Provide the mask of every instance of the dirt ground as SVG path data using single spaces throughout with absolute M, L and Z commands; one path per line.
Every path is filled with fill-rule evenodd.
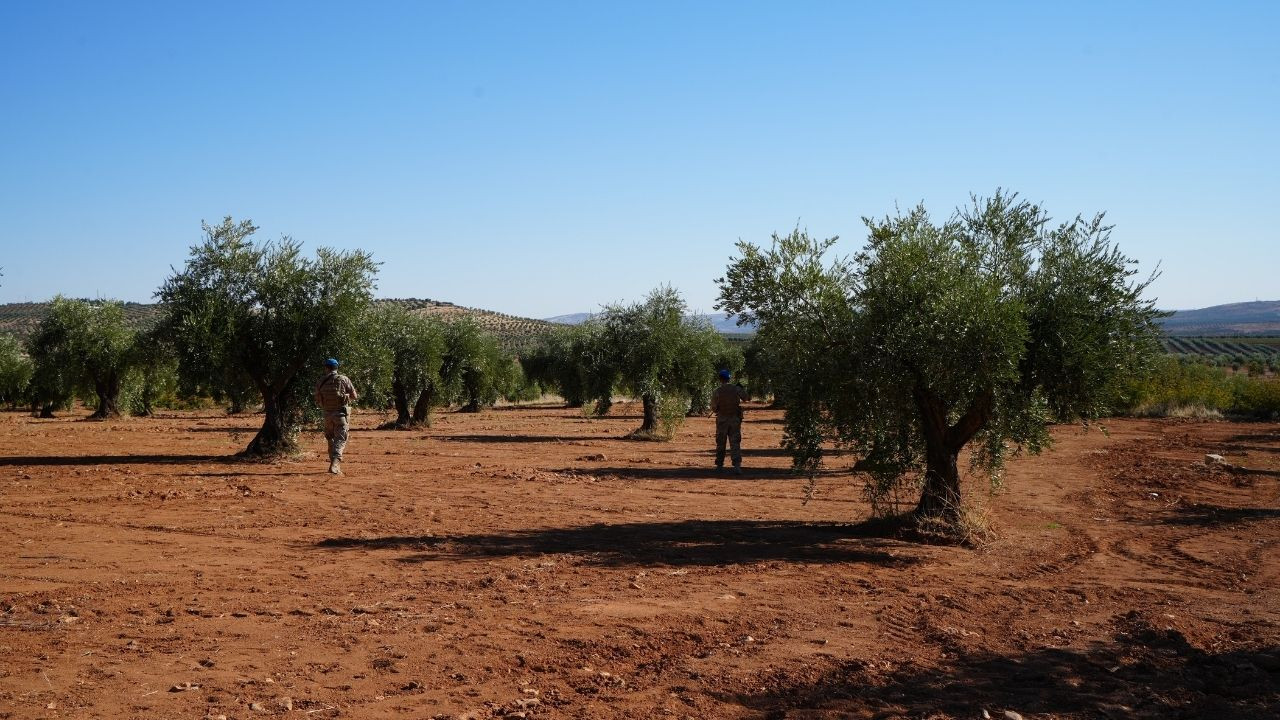
M 229 456 L 247 444 L 259 418 L 206 412 L 98 423 L 0 413 L 0 718 L 645 718 L 1006 718 L 1239 718 L 1280 718 L 1280 424 L 1114 420 L 1108 433 L 1058 427 L 1053 451 L 1012 461 L 1004 491 L 977 493 L 997 538 L 981 549 L 926 545 L 876 536 L 858 524 L 869 512 L 846 460 L 833 462 L 806 504 L 805 481 L 787 474 L 779 412 L 753 408 L 744 428 L 747 474 L 718 476 L 710 466 L 711 420 L 691 419 L 670 444 L 622 440 L 640 422 L 634 405 L 605 420 L 548 407 L 442 415 L 424 432 L 378 431 L 379 415 L 357 415 L 343 477 L 326 475 L 321 436 L 304 434 L 305 458 L 273 464 L 240 463 Z M 1203 457 L 1212 451 L 1254 472 L 1206 468 Z

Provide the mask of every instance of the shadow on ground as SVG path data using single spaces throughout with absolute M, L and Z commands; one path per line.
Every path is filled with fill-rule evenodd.
M 64 466 L 87 465 L 125 465 L 148 464 L 175 465 L 188 464 L 230 464 L 247 462 L 243 459 L 226 455 L 135 455 L 125 454 L 119 455 L 48 456 L 0 457 L 0 466 Z
M 1280 508 L 1249 508 L 1227 507 L 1203 504 L 1193 504 L 1181 508 L 1157 521 L 1164 524 L 1207 527 L 1221 525 L 1232 525 L 1252 521 L 1280 518 Z
M 1044 648 L 1017 655 L 960 653 L 940 667 L 923 667 L 886 661 L 845 661 L 815 679 L 753 694 L 720 694 L 719 699 L 755 711 L 764 718 L 925 717 L 977 718 L 987 709 L 992 717 L 1003 717 L 1003 710 L 1013 710 L 1025 717 L 1117 718 L 1280 718 L 1280 647 L 1266 647 L 1209 653 L 1192 646 L 1175 630 L 1155 630 L 1134 612 L 1117 617 L 1115 638 L 1086 649 Z
M 592 436 L 524 435 L 508 435 L 496 434 L 492 435 L 478 434 L 471 434 L 467 435 L 439 435 L 436 439 L 445 442 L 483 443 L 549 443 L 553 444 L 594 440 L 612 440 L 619 439 L 615 436 L 604 435 Z
M 595 524 L 568 528 L 516 531 L 509 533 L 445 536 L 395 536 L 368 538 L 332 538 L 316 543 L 314 547 L 331 550 L 409 550 L 413 553 L 398 559 L 402 562 L 417 563 L 461 557 L 528 556 L 571 554 L 580 556 L 588 563 L 605 566 L 650 565 L 676 565 L 711 566 L 774 560 L 813 563 L 859 563 L 903 567 L 917 561 L 908 543 L 873 537 L 860 525 L 789 521 L 693 520 L 655 523 Z
M 735 474 L 730 466 L 720 471 L 715 468 L 711 457 L 708 457 L 706 466 L 672 467 L 654 467 L 643 464 L 628 466 L 595 467 L 584 465 L 547 470 L 554 473 L 567 474 L 587 472 L 598 477 L 611 476 L 626 480 L 702 480 L 713 479 L 738 480 L 753 480 L 768 479 L 802 481 L 808 475 L 798 475 L 789 468 L 752 467 L 749 462 L 744 463 L 741 475 Z M 847 469 L 832 468 L 822 470 L 817 473 L 817 477 L 831 477 L 848 473 Z

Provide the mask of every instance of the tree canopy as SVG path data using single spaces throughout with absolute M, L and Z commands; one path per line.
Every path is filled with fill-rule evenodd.
M 28 389 L 34 370 L 31 360 L 25 353 L 21 344 L 15 337 L 6 333 L 0 333 L 0 403 L 15 407 L 27 397 Z
M 679 293 L 669 286 L 662 286 L 650 292 L 645 301 L 625 306 L 615 305 L 605 307 L 598 320 L 601 326 L 600 339 L 608 356 L 599 365 L 602 375 L 613 378 L 612 382 L 596 381 L 596 387 L 619 386 L 642 400 L 643 420 L 636 437 L 660 437 L 665 434 L 659 430 L 660 405 L 666 398 L 679 413 L 669 412 L 667 416 L 682 417 L 688 408 L 691 388 L 712 382 L 724 342 L 706 323 L 688 317 L 688 308 Z
M 800 230 L 774 239 L 769 249 L 743 242 L 720 282 L 720 308 L 756 322 L 776 389 L 786 398 L 785 440 L 799 469 L 814 470 L 821 461 L 824 441 L 852 449 L 860 458 L 855 468 L 870 472 L 870 498 L 878 503 L 913 481 L 921 489 L 915 517 L 956 521 L 961 505 L 957 459 L 961 449 L 973 442 L 972 465 L 997 478 L 1009 450 L 1038 451 L 1050 442 L 1046 424 L 1052 420 L 1087 420 L 1105 414 L 1125 379 L 1145 366 L 1157 352 L 1159 312 L 1142 295 L 1150 280 L 1135 280 L 1135 263 L 1116 248 L 1101 214 L 1053 225 L 1043 208 L 999 191 L 935 224 L 923 207 L 877 220 L 863 218 L 870 232 L 866 247 L 851 259 L 826 257 L 837 239 L 815 240 Z
M 362 362 L 357 363 L 364 371 L 367 390 L 364 395 L 370 403 L 380 407 L 393 406 L 397 414 L 392 427 L 404 429 L 417 425 L 429 424 L 429 414 L 416 419 L 412 411 L 421 395 L 431 392 L 441 384 L 440 374 L 445 352 L 444 328 L 438 321 L 415 314 L 400 305 L 383 305 L 370 310 L 364 323 Z
M 326 248 L 317 249 L 314 260 L 303 256 L 300 244 L 288 237 L 257 245 L 250 240 L 257 229 L 248 219 L 238 223 L 227 217 L 218 226 L 203 225 L 205 238 L 192 248 L 186 264 L 166 281 L 157 294 L 167 311 L 165 326 L 177 351 L 180 375 L 216 383 L 227 375 L 247 378 L 263 399 L 264 424 L 244 453 L 263 457 L 293 450 L 294 435 L 310 393 L 312 372 L 328 356 L 340 355 L 356 333 L 356 327 L 370 301 L 378 266 L 364 251 L 341 252 Z
M 55 406 L 66 405 L 78 389 L 92 390 L 97 400 L 92 419 L 101 419 L 120 416 L 118 404 L 122 383 L 133 359 L 132 350 L 136 333 L 126 324 L 121 305 L 115 302 L 90 303 L 82 300 L 71 300 L 59 296 L 54 299 L 49 312 L 27 343 L 35 367 L 35 393 L 43 415 L 49 415 Z

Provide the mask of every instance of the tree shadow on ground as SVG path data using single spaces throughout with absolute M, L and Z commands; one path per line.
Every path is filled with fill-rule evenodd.
M 798 475 L 789 468 L 751 467 L 749 464 L 743 468 L 741 475 L 735 475 L 730 467 L 718 471 L 709 459 L 705 466 L 682 467 L 654 467 L 643 465 L 620 467 L 595 467 L 583 466 L 564 468 L 550 471 L 565 474 L 580 473 L 587 471 L 596 476 L 613 476 L 620 479 L 643 480 L 704 480 L 708 479 L 747 480 L 772 479 L 802 480 L 808 475 Z M 828 477 L 840 474 L 840 469 L 818 471 L 817 477 Z
M 1146 628 L 1118 632 L 1113 640 L 1100 642 L 1087 649 L 1045 648 L 1015 655 L 958 652 L 941 667 L 922 667 L 911 663 L 844 661 L 816 680 L 770 689 L 754 694 L 721 693 L 718 699 L 753 710 L 765 718 L 908 717 L 982 717 L 984 709 L 1001 718 L 1004 710 L 1013 710 L 1025 717 L 1120 718 L 1247 718 L 1280 717 L 1280 649 L 1275 646 L 1210 653 L 1191 646 L 1178 631 Z
M 576 527 L 513 531 L 509 533 L 445 536 L 397 536 L 366 538 L 332 538 L 316 543 L 314 547 L 331 550 L 367 549 L 414 551 L 398 560 L 407 563 L 421 563 L 463 557 L 526 556 L 570 554 L 582 557 L 588 563 L 603 566 L 705 566 L 739 564 L 773 560 L 832 564 L 849 563 L 902 567 L 916 562 L 908 544 L 870 536 L 858 525 L 788 521 L 716 520 L 688 520 L 671 522 L 610 524 L 600 523 Z
M 261 430 L 261 426 L 247 427 L 219 427 L 198 426 L 185 428 L 182 432 L 205 433 L 246 434 L 250 435 L 255 434 Z
M 149 455 L 145 454 L 135 455 L 119 455 L 49 456 L 0 457 L 0 466 L 64 466 L 87 465 L 125 465 L 148 464 L 172 465 L 193 464 L 232 464 L 248 462 L 244 459 L 226 455 Z
M 560 444 L 578 441 L 605 440 L 619 439 L 615 436 L 605 435 L 582 436 L 534 435 L 500 435 L 464 434 L 462 435 L 439 435 L 434 438 L 446 442 L 491 443 L 543 443 Z
M 1261 442 L 1280 443 L 1280 432 L 1272 433 L 1250 433 L 1235 435 L 1227 439 L 1226 442 L 1233 443 L 1250 443 Z
M 1207 527 L 1211 526 L 1239 524 L 1244 522 L 1280 518 L 1280 508 L 1237 508 L 1203 504 L 1194 504 L 1180 508 L 1156 521 L 1163 524 Z
M 1280 447 L 1235 443 L 1219 445 L 1216 450 L 1223 453 L 1249 453 L 1253 452 L 1276 453 L 1280 453 Z

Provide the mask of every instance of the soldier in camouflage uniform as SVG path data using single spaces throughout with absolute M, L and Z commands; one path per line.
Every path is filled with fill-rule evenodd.
M 315 389 L 315 400 L 322 410 L 324 417 L 324 431 L 328 446 L 330 463 L 328 472 L 339 475 L 342 456 L 348 437 L 348 406 L 359 397 L 349 378 L 337 372 L 338 361 L 332 357 L 325 361 L 326 374 L 318 383 Z
M 711 409 L 716 415 L 716 453 L 715 464 L 718 471 L 723 469 L 727 442 L 729 446 L 734 473 L 741 474 L 741 426 L 743 418 L 742 402 L 747 399 L 745 391 L 738 385 L 729 384 L 731 373 L 727 370 L 719 370 L 721 384 L 712 392 Z

